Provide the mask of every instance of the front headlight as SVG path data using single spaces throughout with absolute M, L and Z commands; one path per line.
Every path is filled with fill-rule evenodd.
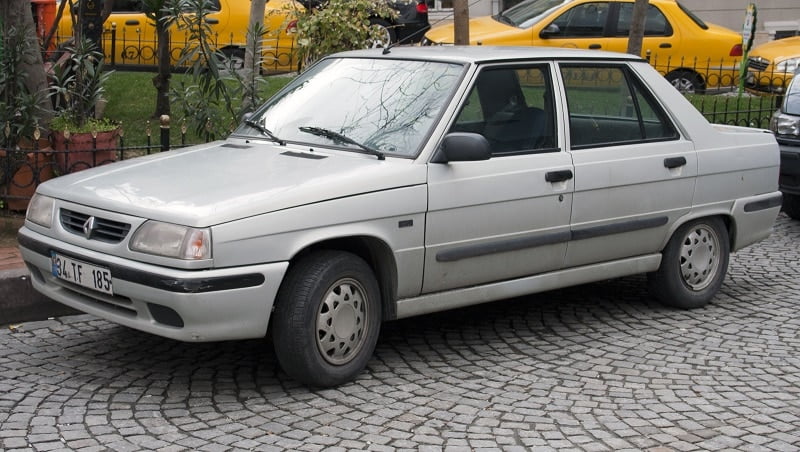
M 770 127 L 772 131 L 779 135 L 789 135 L 800 136 L 800 117 L 791 115 L 788 115 L 781 112 L 776 112 L 771 119 Z
M 32 222 L 47 228 L 51 228 L 54 215 L 54 199 L 37 193 L 32 198 L 27 209 L 26 219 Z
M 134 251 L 187 260 L 202 260 L 211 258 L 211 234 L 208 228 L 201 229 L 154 221 L 146 221 L 134 234 L 130 242 L 130 249 Z
M 780 62 L 776 64 L 776 72 L 793 73 L 797 70 L 798 66 L 800 66 L 800 57 L 796 58 L 791 58 Z

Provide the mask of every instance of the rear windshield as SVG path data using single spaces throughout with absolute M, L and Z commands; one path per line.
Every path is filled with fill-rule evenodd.
M 709 28 L 707 24 L 690 10 L 683 5 L 679 2 L 676 2 L 681 10 L 694 22 L 701 28 L 705 30 Z

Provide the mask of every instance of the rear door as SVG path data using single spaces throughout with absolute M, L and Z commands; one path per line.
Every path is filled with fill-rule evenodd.
M 561 63 L 560 70 L 565 89 L 568 113 L 569 147 L 575 166 L 575 188 L 571 225 L 571 240 L 568 248 L 565 265 L 571 267 L 657 252 L 663 245 L 671 224 L 691 208 L 697 173 L 697 159 L 692 142 L 682 137 L 657 100 L 626 63 Z
M 427 293 L 495 281 L 500 281 L 562 268 L 568 239 L 573 186 L 571 157 L 563 150 L 556 126 L 558 122 L 553 100 L 552 65 L 545 63 L 486 68 L 479 73 L 470 94 L 451 128 L 451 132 L 469 132 L 482 134 L 490 144 L 493 153 L 489 160 L 429 164 L 429 210 L 426 221 L 426 248 L 423 292 Z

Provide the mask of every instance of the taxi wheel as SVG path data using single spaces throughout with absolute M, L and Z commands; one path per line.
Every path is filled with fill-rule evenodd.
M 293 378 L 308 385 L 320 387 L 335 386 L 354 379 L 364 368 L 371 357 L 378 339 L 381 317 L 380 291 L 372 270 L 363 259 L 350 253 L 335 251 L 324 251 L 314 253 L 304 258 L 291 267 L 280 288 L 272 321 L 272 336 L 277 357 L 283 370 Z
M 666 75 L 666 78 L 676 89 L 682 93 L 703 93 L 705 90 L 702 80 L 699 75 L 693 72 L 685 70 L 677 70 L 679 71 L 674 71 Z
M 791 218 L 796 220 L 800 220 L 800 195 L 796 195 L 784 194 L 783 201 L 783 211 Z
M 727 270 L 730 250 L 727 230 L 723 221 L 715 216 L 692 221 L 680 227 L 671 238 L 663 252 L 660 269 L 647 275 L 651 293 L 664 304 L 683 309 L 690 309 L 704 306 L 711 300 L 721 287 Z
M 222 50 L 223 54 L 224 54 L 228 61 L 225 68 L 233 69 L 238 71 L 244 68 L 245 57 L 245 53 L 243 49 L 237 48 L 228 48 Z

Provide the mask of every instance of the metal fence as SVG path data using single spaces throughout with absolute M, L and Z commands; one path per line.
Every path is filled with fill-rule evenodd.
M 99 45 L 103 52 L 105 64 L 112 69 L 139 70 L 153 70 L 157 65 L 157 44 L 154 31 L 145 32 L 145 28 L 153 25 L 125 25 L 118 27 L 116 23 L 112 23 L 104 31 Z M 300 66 L 300 61 L 297 55 L 298 47 L 295 33 L 284 33 L 276 32 L 267 34 L 261 41 L 261 55 L 262 69 L 263 73 L 276 74 L 297 71 Z M 239 65 L 243 64 L 245 43 L 232 33 L 225 35 L 214 33 L 211 38 L 211 47 L 220 50 L 228 57 L 236 61 Z M 180 65 L 183 50 L 197 45 L 184 35 L 183 39 L 173 36 L 170 42 L 170 57 L 173 70 L 180 71 L 190 66 L 191 62 L 185 61 Z M 60 45 L 71 41 L 73 36 L 57 35 L 54 41 Z M 61 51 L 57 49 L 48 51 L 50 60 L 56 61 Z

